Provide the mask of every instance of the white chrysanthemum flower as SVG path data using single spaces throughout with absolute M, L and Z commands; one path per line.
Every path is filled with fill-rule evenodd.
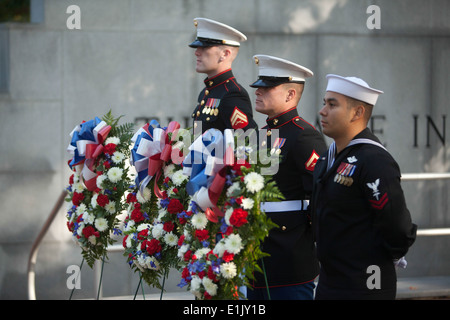
M 211 296 L 215 296 L 217 293 L 218 286 L 210 279 L 208 277 L 204 277 L 202 281 L 202 283 L 205 289 Z
M 192 276 L 192 278 L 190 284 L 191 285 L 190 290 L 193 291 L 197 291 L 199 290 L 202 283 L 202 280 L 197 276 Z
M 83 203 L 82 203 L 77 207 L 76 211 L 76 215 L 79 216 L 79 215 L 84 213 L 85 212 L 87 208 L 85 204 Z M 71 205 L 72 207 L 72 204 Z
M 142 223 L 138 225 L 136 229 L 137 232 L 139 232 L 143 230 L 148 229 L 150 230 L 151 229 L 151 225 L 146 223 Z
M 98 188 L 103 189 L 104 189 L 103 185 L 102 184 L 107 178 L 107 176 L 103 174 L 99 176 L 98 176 L 96 180 L 96 184 Z
M 113 136 L 112 137 L 108 137 L 105 142 L 105 146 L 106 145 L 110 143 L 117 145 L 120 144 L 120 138 Z
M 185 253 L 189 250 L 190 246 L 187 244 L 183 244 L 178 250 L 177 256 L 180 258 L 183 258 Z
M 182 170 L 177 170 L 179 171 L 174 172 L 171 178 L 173 182 L 176 186 L 181 186 L 181 185 L 184 181 L 188 179 L 188 176 L 184 174 Z
M 87 212 L 84 212 L 83 215 L 83 220 L 85 224 L 92 224 L 90 225 L 94 224 L 95 217 L 94 215 Z
M 105 205 L 105 209 L 108 213 L 113 214 L 116 212 L 115 201 L 110 201 L 109 203 Z
M 248 210 L 252 209 L 254 204 L 254 200 L 250 198 L 244 198 L 242 201 L 242 205 L 243 209 Z
M 183 235 L 184 235 L 186 240 L 189 241 L 192 239 L 190 232 L 186 229 L 183 231 Z
M 169 232 L 164 236 L 164 240 L 167 245 L 172 246 L 176 246 L 178 242 L 178 238 L 173 232 Z
M 133 230 L 131 229 L 133 229 L 135 225 L 135 221 L 133 220 L 128 220 L 124 226 L 123 227 L 123 231 L 125 232 L 129 232 Z
M 85 226 L 86 225 L 82 222 L 78 224 L 77 233 L 77 235 L 81 237 L 82 236 L 82 232 Z
M 219 258 L 222 257 L 226 249 L 225 244 L 225 240 L 222 238 L 216 245 L 213 251 L 213 253 L 218 255 Z
M 220 267 L 220 272 L 224 278 L 229 279 L 234 278 L 237 274 L 237 270 L 236 266 L 234 262 L 229 262 L 227 263 L 223 263 Z
M 119 164 L 120 163 L 124 160 L 125 156 L 123 153 L 117 151 L 115 152 L 114 152 L 111 158 L 111 159 L 115 164 Z
M 255 172 L 251 172 L 245 176 L 244 179 L 245 184 L 248 190 L 253 193 L 260 191 L 264 186 L 264 178 L 259 174 Z
M 125 244 L 126 242 L 126 247 L 129 248 L 131 248 L 133 244 L 132 243 L 132 237 L 130 236 L 129 235 L 126 239 Z
M 208 220 L 205 214 L 201 212 L 194 214 L 191 219 L 191 222 L 194 227 L 199 230 L 203 229 L 206 227 Z
M 240 190 L 240 187 L 239 182 L 235 182 L 227 189 L 226 194 L 228 198 L 234 195 L 234 193 Z
M 227 252 L 236 254 L 240 252 L 240 251 L 243 247 L 242 245 L 242 241 L 241 237 L 237 234 L 230 234 L 225 240 L 225 247 Z
M 136 197 L 137 201 L 142 204 L 149 201 L 151 197 L 152 193 L 152 191 L 148 188 L 147 187 L 142 190 L 142 194 L 140 190 L 137 192 Z
M 210 248 L 201 248 L 197 250 L 194 253 L 194 255 L 198 258 L 196 259 L 200 259 L 204 256 L 209 252 L 210 252 Z
M 225 212 L 225 216 L 224 214 L 225 221 L 227 225 L 231 225 L 229 220 L 232 214 L 234 209 L 232 208 L 234 207 L 232 207 L 228 208 Z
M 96 208 L 97 204 L 97 200 L 98 194 L 96 193 L 92 196 L 91 200 L 91 204 L 92 208 Z
M 109 180 L 114 183 L 120 181 L 122 178 L 123 170 L 120 168 L 114 167 L 109 170 L 107 174 Z
M 74 182 L 72 186 L 72 191 L 79 193 L 83 192 L 85 188 L 84 189 L 84 185 L 80 182 Z
M 164 175 L 167 177 L 171 178 L 173 174 L 176 169 L 174 164 L 170 164 L 166 166 L 165 165 L 164 171 Z
M 152 234 L 155 239 L 158 239 L 163 236 L 165 231 L 164 231 L 162 223 L 157 223 L 159 224 L 154 225 L 152 229 Z
M 95 221 L 95 226 L 97 230 L 101 232 L 106 230 L 108 227 L 108 223 L 106 219 L 102 218 L 97 218 Z
M 162 220 L 168 213 L 168 211 L 166 209 L 162 208 L 158 211 L 158 216 L 156 220 L 158 221 L 162 221 Z

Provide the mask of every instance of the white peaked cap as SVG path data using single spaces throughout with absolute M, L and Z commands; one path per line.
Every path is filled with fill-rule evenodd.
M 379 95 L 384 92 L 370 87 L 365 81 L 359 78 L 355 77 L 344 77 L 337 75 L 329 74 L 326 76 L 328 83 L 326 91 L 330 91 L 339 93 L 352 98 L 368 103 L 368 104 L 375 105 L 377 101 Z
M 217 45 L 221 44 L 233 46 L 240 46 L 240 42 L 246 41 L 247 37 L 243 33 L 227 25 L 210 19 L 204 18 L 194 18 L 194 24 L 197 29 L 197 38 L 190 46 L 192 47 Z
M 252 58 L 254 58 L 255 62 L 258 66 L 259 74 L 259 80 L 255 82 L 252 86 L 265 86 L 261 83 L 265 81 L 266 83 L 271 80 L 266 78 L 271 78 L 275 85 L 279 82 L 278 84 L 282 83 L 291 82 L 304 82 L 306 78 L 313 76 L 313 72 L 307 68 L 300 65 L 284 59 L 272 56 L 266 55 L 256 55 Z M 276 80 L 278 77 L 279 81 Z

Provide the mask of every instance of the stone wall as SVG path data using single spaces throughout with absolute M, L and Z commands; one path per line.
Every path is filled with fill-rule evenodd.
M 0 24 L 0 217 L 0 299 L 27 299 L 27 260 L 31 247 L 60 193 L 66 186 L 70 172 L 67 166 L 69 133 L 80 121 L 103 115 L 111 109 L 115 115 L 125 115 L 124 120 L 140 126 L 148 119 L 157 117 L 163 125 L 174 119 L 187 126 L 204 76 L 195 73 L 193 50 L 187 46 L 195 38 L 194 17 L 208 17 L 233 26 L 248 35 L 232 68 L 239 82 L 246 87 L 256 79 L 257 69 L 251 57 L 256 54 L 267 54 L 289 59 L 310 68 L 316 75 L 307 83 L 299 108 L 300 115 L 314 124 L 322 102 L 328 73 L 362 77 L 373 87 L 384 91 L 375 109 L 371 126 L 399 163 L 403 173 L 450 171 L 449 92 L 450 21 L 447 16 L 450 6 L 447 0 L 422 1 L 356 0 L 164 0 L 35 0 L 33 4 L 32 24 Z M 63 207 L 41 245 L 36 267 L 36 290 L 38 299 L 68 299 L 70 292 L 66 286 L 66 266 L 80 263 L 81 257 L 65 226 Z M 449 204 L 450 185 L 448 181 L 413 181 L 404 183 L 407 200 L 413 218 L 420 228 L 450 227 Z M 408 255 L 409 269 L 399 271 L 399 276 L 448 275 L 450 270 L 449 237 L 419 238 Z M 105 268 L 104 291 L 105 296 L 134 294 L 138 279 L 127 267 L 121 253 L 112 253 Z M 94 297 L 93 271 L 86 266 L 82 270 L 82 290 L 75 293 L 75 298 Z M 81 11 L 81 30 L 69 30 L 66 23 L 70 15 L 66 11 L 69 5 L 78 5 Z M 372 13 L 365 13 L 369 5 L 377 5 L 381 11 L 381 29 L 369 29 L 366 24 Z M 177 276 L 175 272 L 169 279 L 167 290 L 176 291 Z M 264 125 L 265 116 L 255 114 L 259 126 Z M 255 90 L 247 88 L 253 100 Z

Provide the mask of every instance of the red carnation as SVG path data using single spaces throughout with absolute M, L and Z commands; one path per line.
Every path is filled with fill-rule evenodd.
M 233 228 L 230 226 L 228 226 L 224 233 L 224 235 L 228 236 L 229 235 L 233 233 Z
M 110 143 L 106 145 L 105 146 L 103 150 L 105 154 L 113 155 L 116 150 L 116 145 L 112 143 Z
M 209 235 L 208 230 L 196 230 L 195 233 L 195 235 L 199 241 L 203 241 L 208 239 L 209 237 Z
M 137 223 L 138 223 L 144 220 L 145 219 L 142 212 L 139 208 L 135 208 L 132 212 L 131 215 L 131 219 Z
M 214 282 L 217 282 L 218 280 L 215 273 L 214 272 L 211 266 L 209 266 L 207 275 L 209 279 L 210 279 Z
M 177 199 L 171 199 L 168 205 L 167 209 L 170 214 L 177 214 L 183 211 L 183 206 L 179 200 Z
M 140 240 L 144 240 L 148 235 L 148 229 L 145 229 L 139 232 L 137 237 L 139 241 Z
M 126 245 L 126 243 L 128 236 L 129 235 L 125 235 L 123 239 L 123 243 L 122 244 L 124 248 L 128 247 Z
M 190 281 L 185 278 L 188 278 L 190 275 L 190 273 L 187 267 L 186 266 L 183 270 L 181 275 L 183 279 L 186 279 L 188 281 Z
M 230 223 L 234 226 L 239 227 L 246 223 L 248 223 L 247 219 L 246 219 L 248 215 L 248 212 L 240 208 L 235 208 L 237 209 L 234 209 L 230 217 Z
M 178 241 L 178 246 L 180 246 L 180 248 L 183 244 L 185 237 L 185 235 L 181 235 Z
M 103 165 L 105 169 L 109 169 L 111 166 L 110 161 L 107 160 L 103 162 Z
M 192 251 L 190 250 L 188 250 L 184 255 L 184 261 L 187 261 L 185 262 L 189 261 L 192 255 Z
M 107 204 L 109 203 L 109 199 L 107 195 L 101 194 L 99 194 L 97 198 L 97 204 L 102 207 L 103 207 Z
M 161 251 L 161 245 L 159 241 L 160 240 L 153 239 L 152 240 L 151 239 L 147 245 L 147 253 L 150 255 L 152 255 L 156 253 Z
M 72 198 L 72 202 L 75 206 L 79 206 L 84 199 L 84 194 L 82 193 L 74 192 Z
M 246 161 L 245 160 L 244 164 L 236 163 L 232 166 L 232 168 L 236 173 L 237 176 L 242 176 L 243 174 L 241 168 L 242 166 L 246 168 L 251 168 L 251 164 Z
M 129 193 L 127 196 L 126 202 L 128 203 L 137 202 L 137 199 L 136 194 L 132 193 Z
M 229 251 L 225 251 L 223 254 L 222 258 L 225 262 L 229 262 L 233 260 L 234 258 L 234 254 L 232 253 L 227 252 Z
M 212 299 L 212 297 L 206 290 L 204 293 L 204 297 L 207 301 L 208 300 Z
M 167 232 L 171 232 L 174 228 L 174 224 L 170 221 L 166 222 L 165 222 L 163 226 L 163 229 Z
M 160 251 L 161 251 L 162 248 L 160 244 L 160 241 L 156 239 L 151 239 L 153 240 L 147 241 L 147 245 L 146 249 L 148 254 L 151 255 L 152 255 Z
M 82 233 L 85 238 L 88 238 L 93 235 L 96 237 L 99 237 L 99 232 L 94 229 L 94 227 L 90 226 L 85 226 L 87 227 L 83 228 Z

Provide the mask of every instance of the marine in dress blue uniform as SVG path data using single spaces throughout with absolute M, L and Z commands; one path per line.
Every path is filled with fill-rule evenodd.
M 299 116 L 296 105 L 286 104 L 283 111 L 273 116 L 269 116 L 266 121 L 267 125 L 261 129 L 267 136 L 259 142 L 262 149 L 267 148 L 270 153 L 280 155 L 280 162 L 278 170 L 273 177 L 285 199 L 281 202 L 261 203 L 261 209 L 279 226 L 271 230 L 268 237 L 264 240 L 262 251 L 271 255 L 262 259 L 260 266 L 264 268 L 265 274 L 254 272 L 255 281 L 251 283 L 253 288 L 246 291 L 249 299 L 313 299 L 314 281 L 318 274 L 319 268 L 314 246 L 309 207 L 309 201 L 312 191 L 312 177 L 315 164 L 320 154 L 326 150 L 326 145 L 322 136 L 312 125 Z M 265 55 L 256 55 L 255 60 L 259 68 L 259 78 L 250 86 L 256 88 L 274 88 L 278 86 L 295 83 L 300 85 L 301 91 L 306 78 L 314 75 L 310 70 L 287 60 Z M 270 297 L 267 293 L 267 285 L 269 289 Z M 259 95 L 257 90 L 257 100 Z
M 247 91 L 239 84 L 234 75 L 231 68 L 231 61 L 229 61 L 228 67 L 222 69 L 221 60 L 216 69 L 208 70 L 208 76 L 204 81 L 205 86 L 198 96 L 197 104 L 192 113 L 193 125 L 195 129 L 200 123 L 202 127 L 202 133 L 209 129 L 214 128 L 223 131 L 226 129 L 241 129 L 246 130 L 252 128 L 257 130 L 257 125 L 253 118 L 253 114 L 251 102 Z M 193 48 L 207 48 L 217 46 L 225 46 L 237 48 L 240 46 L 240 42 L 247 40 L 246 36 L 234 28 L 213 20 L 204 18 L 196 18 L 194 22 L 197 29 L 197 37 L 189 46 Z
M 321 155 L 314 172 L 314 183 L 313 198 L 311 203 L 318 256 L 321 265 L 319 281 L 316 293 L 316 299 L 394 299 L 396 294 L 396 276 L 395 265 L 402 260 L 415 239 L 417 226 L 411 222 L 411 217 L 406 204 L 400 181 L 401 175 L 399 165 L 371 131 L 367 127 L 363 129 L 338 149 L 338 144 L 334 141 L 327 152 Z M 347 106 L 326 106 L 341 95 L 346 99 L 350 98 L 358 104 L 365 103 L 371 108 L 376 102 L 381 91 L 371 88 L 363 80 L 353 77 L 344 77 L 328 74 L 327 92 L 332 95 L 326 95 L 324 108 L 320 111 L 324 125 L 324 133 L 333 137 L 337 134 L 328 128 L 332 123 L 328 116 L 329 108 L 347 108 Z M 369 279 L 375 269 L 379 273 L 379 279 Z

